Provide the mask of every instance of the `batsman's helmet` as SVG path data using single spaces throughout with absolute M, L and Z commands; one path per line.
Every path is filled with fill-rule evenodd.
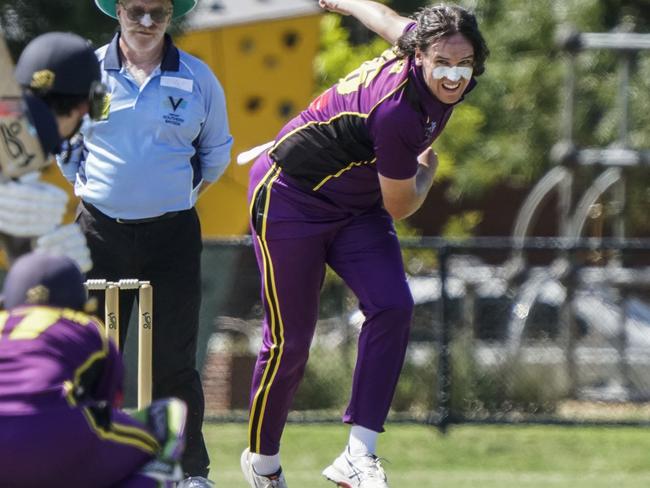
M 179 18 L 190 12 L 196 5 L 198 0 L 172 0 L 173 8 L 172 18 L 175 19 Z M 116 0 L 95 0 L 95 3 L 102 12 L 110 17 L 117 18 L 116 7 Z
M 28 44 L 19 57 L 15 71 L 15 77 L 19 84 L 29 89 L 38 96 L 55 95 L 65 95 L 88 96 L 90 104 L 89 111 L 91 118 L 98 118 L 101 114 L 105 94 L 105 90 L 101 82 L 101 73 L 99 63 L 92 47 L 89 42 L 76 34 L 59 32 L 50 32 L 37 37 Z
M 7 310 L 22 305 L 44 305 L 78 310 L 83 311 L 87 301 L 83 275 L 73 260 L 64 256 L 57 256 L 39 252 L 32 252 L 22 256 L 14 262 L 5 279 L 3 290 L 3 305 Z

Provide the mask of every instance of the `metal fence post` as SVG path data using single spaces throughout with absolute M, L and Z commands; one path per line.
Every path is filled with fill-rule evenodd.
M 450 330 L 451 326 L 449 319 L 449 302 L 447 286 L 449 250 L 445 244 L 438 250 L 440 285 L 439 327 L 438 338 L 439 349 L 438 368 L 438 428 L 441 433 L 446 433 L 448 425 L 451 423 L 451 392 L 452 388 L 451 367 L 451 334 Z
M 632 372 L 630 367 L 628 353 L 628 332 L 626 322 L 628 314 L 627 309 L 629 302 L 629 288 L 625 286 L 616 287 L 616 302 L 619 311 L 618 318 L 618 332 L 616 336 L 617 364 L 620 378 L 619 379 L 620 384 L 628 394 L 626 400 L 631 400 L 630 395 L 637 396 L 633 393 L 631 377 Z
M 569 397 L 575 399 L 577 394 L 578 374 L 578 365 L 576 355 L 576 349 L 578 337 L 578 330 L 574 307 L 574 301 L 577 283 L 577 251 L 575 245 L 571 245 L 567 250 L 566 255 L 568 266 L 563 281 L 566 291 L 566 296 L 561 308 L 561 323 L 565 329 L 564 333 L 566 338 L 565 362 L 568 385 Z

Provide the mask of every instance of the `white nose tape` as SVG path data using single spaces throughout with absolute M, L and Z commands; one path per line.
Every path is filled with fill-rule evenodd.
M 435 79 L 440 79 L 445 78 L 451 81 L 458 81 L 462 78 L 469 80 L 472 78 L 473 68 L 469 67 L 461 67 L 457 66 L 451 67 L 439 66 L 432 69 L 432 74 Z
M 145 13 L 141 18 L 140 20 L 140 24 L 144 27 L 150 27 L 153 25 L 153 21 L 149 13 Z

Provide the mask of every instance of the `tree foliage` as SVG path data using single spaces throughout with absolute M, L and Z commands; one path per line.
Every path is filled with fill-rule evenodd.
M 29 40 L 43 33 L 51 31 L 64 31 L 73 32 L 92 41 L 95 46 L 103 45 L 111 39 L 117 28 L 117 21 L 103 14 L 98 8 L 93 0 L 0 0 L 0 28 L 7 41 L 10 50 L 15 60 Z M 174 29 L 182 29 L 182 23 L 174 23 Z
M 111 37 L 117 24 L 115 20 L 111 19 L 100 12 L 92 0 L 0 0 L 0 25 L 8 42 L 12 55 L 16 58 L 27 43 L 33 38 L 40 34 L 50 31 L 71 31 L 91 40 L 96 45 L 104 44 Z

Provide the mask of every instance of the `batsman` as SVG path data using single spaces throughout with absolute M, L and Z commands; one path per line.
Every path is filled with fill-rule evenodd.
M 387 478 L 376 452 L 377 435 L 383 430 L 406 352 L 413 305 L 392 220 L 406 218 L 420 207 L 431 187 L 438 160 L 431 145 L 443 131 L 456 105 L 476 86 L 476 78 L 483 73 L 488 49 L 472 13 L 456 5 L 426 6 L 412 19 L 401 17 L 384 5 L 366 0 L 320 0 L 323 8 L 353 16 L 395 46 L 369 61 L 324 92 L 280 131 L 272 145 L 257 159 L 250 172 L 249 203 L 254 246 L 262 281 L 262 298 L 265 309 L 262 345 L 253 374 L 249 422 L 249 448 L 242 453 L 241 464 L 247 481 L 253 488 L 287 487 L 280 463 L 280 440 L 292 399 L 303 375 L 317 318 L 320 290 L 328 264 L 358 297 L 365 319 L 358 341 L 358 353 L 349 404 L 342 420 L 351 425 L 349 443 L 337 459 L 323 471 L 325 477 L 343 488 L 388 488 Z
M 7 253 L 10 262 L 31 249 L 71 257 L 83 271 L 88 271 L 92 265 L 85 238 L 76 224 L 60 225 L 68 202 L 68 196 L 63 190 L 38 179 L 40 170 L 51 163 L 52 155 L 58 153 L 78 131 L 85 116 L 96 118 L 101 112 L 105 91 L 100 81 L 99 64 L 88 41 L 72 33 L 52 32 L 34 38 L 20 55 L 13 78 L 13 66 L 4 42 L 0 35 L 0 153 L 0 245 Z

